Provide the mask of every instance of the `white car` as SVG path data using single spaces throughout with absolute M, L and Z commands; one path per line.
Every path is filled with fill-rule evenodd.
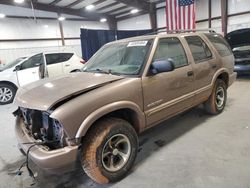
M 37 54 L 27 57 L 23 57 L 19 58 L 12 62 L 8 64 L 0 70 L 0 105 L 5 104 L 11 103 L 13 100 L 18 87 L 25 85 L 38 80 L 44 77 L 54 77 L 73 72 L 76 72 L 83 68 L 85 61 L 83 60 L 74 53 L 66 52 L 58 52 L 56 53 L 41 53 Z

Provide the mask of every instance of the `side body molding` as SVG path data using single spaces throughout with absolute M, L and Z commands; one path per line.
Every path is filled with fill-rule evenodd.
M 114 111 L 122 109 L 129 109 L 135 112 L 136 114 L 139 125 L 140 133 L 144 128 L 145 130 L 145 116 L 144 114 L 139 107 L 139 106 L 132 102 L 128 101 L 118 101 L 120 102 L 115 102 L 104 106 L 91 113 L 91 114 L 87 116 L 80 126 L 75 137 L 76 138 L 78 138 L 83 137 L 94 122 L 105 115 Z

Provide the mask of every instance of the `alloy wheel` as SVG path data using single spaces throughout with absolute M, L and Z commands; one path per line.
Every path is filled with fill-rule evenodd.
M 102 153 L 102 162 L 103 166 L 107 171 L 114 172 L 118 171 L 126 164 L 129 159 L 131 152 L 131 144 L 127 136 L 126 136 L 122 134 L 118 134 L 113 136 L 105 143 Z
M 12 98 L 13 94 L 12 90 L 6 87 L 1 87 L 0 90 L 0 102 L 4 103 L 10 101 Z

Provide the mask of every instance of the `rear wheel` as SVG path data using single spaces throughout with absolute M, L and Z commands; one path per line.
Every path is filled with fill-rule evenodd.
M 16 88 L 8 84 L 4 84 L 0 83 L 0 105 L 8 104 L 13 102 L 16 92 Z
M 204 105 L 207 112 L 215 115 L 221 113 L 223 111 L 226 104 L 227 96 L 227 89 L 226 85 L 224 81 L 220 79 L 217 79 L 214 86 L 212 93 L 208 100 L 206 101 Z
M 136 158 L 138 146 L 138 138 L 136 133 L 132 126 L 126 121 L 121 119 L 115 118 L 109 118 L 98 121 L 90 130 L 83 141 L 83 144 L 81 154 L 81 158 L 82 166 L 85 172 L 95 181 L 101 184 L 118 181 L 124 177 L 132 167 L 134 162 Z

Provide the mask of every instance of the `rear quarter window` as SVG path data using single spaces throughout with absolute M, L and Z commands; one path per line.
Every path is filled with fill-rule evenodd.
M 227 43 L 223 37 L 217 34 L 205 34 L 209 40 L 213 45 L 218 52 L 221 56 L 228 56 L 232 54 L 231 48 L 230 47 L 228 43 Z
M 63 61 L 68 61 L 73 55 L 73 53 L 63 53 L 62 55 L 61 53 L 60 59 L 63 63 Z
M 63 62 L 68 61 L 73 55 L 73 53 L 54 53 L 52 54 L 46 54 L 46 59 L 47 65 L 49 65 Z

